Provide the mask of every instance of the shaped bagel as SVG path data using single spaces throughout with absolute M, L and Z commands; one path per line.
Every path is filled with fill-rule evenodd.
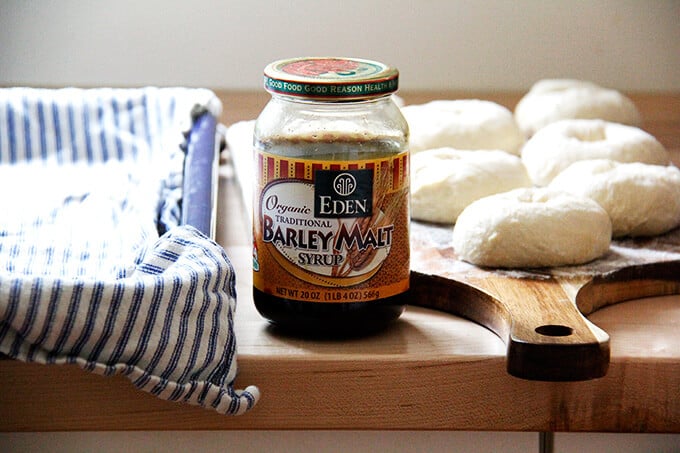
M 414 154 L 411 159 L 411 214 L 413 219 L 439 223 L 455 223 L 458 216 L 467 205 L 476 200 L 485 196 L 521 187 L 531 186 L 531 181 L 519 157 L 497 150 L 481 150 L 473 151 L 448 148 L 439 148 Z
M 588 160 L 574 163 L 561 173 L 551 182 L 550 187 L 590 198 L 599 203 L 609 214 L 612 221 L 613 237 L 632 236 L 653 236 L 665 233 L 680 225 L 680 169 L 674 166 L 661 166 L 638 163 L 621 163 L 608 160 Z
M 581 160 L 606 159 L 622 162 L 639 162 L 656 165 L 667 165 L 670 161 L 669 153 L 656 138 L 639 128 L 600 120 L 582 120 L 562 120 L 551 124 L 538 131 L 523 147 L 521 157 L 534 184 L 541 186 L 547 185 L 559 173 L 573 163 Z
M 638 127 L 641 123 L 641 116 L 635 104 L 627 97 L 618 91 L 605 88 L 591 82 L 571 79 L 544 79 L 535 83 L 524 97 L 517 104 L 514 112 L 516 121 L 522 131 L 529 137 L 548 124 L 565 119 L 599 119 Z
M 518 155 L 525 138 L 516 123 L 513 114 L 507 108 L 490 101 L 470 99 L 460 100 L 438 100 L 419 105 L 405 105 L 401 110 L 409 125 L 410 133 L 410 149 L 413 154 L 424 150 L 445 147 L 468 150 L 500 150 Z
M 582 264 L 603 256 L 608 251 L 611 241 L 612 226 L 608 213 L 593 200 L 546 188 L 525 188 L 485 197 L 470 204 L 460 215 L 453 231 L 453 246 L 458 258 L 476 265 L 488 267 L 518 268 L 549 267 Z

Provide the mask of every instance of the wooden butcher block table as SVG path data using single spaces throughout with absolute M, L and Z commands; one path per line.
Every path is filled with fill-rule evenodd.
M 244 214 L 240 191 L 228 151 L 221 169 L 217 240 L 226 248 L 237 271 L 238 304 L 236 322 L 240 372 L 235 388 L 255 384 L 263 394 L 255 409 L 242 417 L 225 417 L 207 410 L 160 400 L 134 389 L 125 377 L 101 378 L 71 366 L 46 366 L 0 360 L 0 431 L 73 430 L 311 429 L 410 429 L 531 431 L 680 432 L 680 266 L 673 254 L 680 251 L 677 232 L 661 243 L 631 242 L 619 244 L 621 253 L 641 253 L 645 258 L 608 269 L 583 269 L 575 274 L 519 274 L 473 270 L 460 266 L 447 243 L 447 230 L 414 223 L 413 260 L 413 299 L 402 318 L 389 329 L 371 337 L 339 341 L 306 340 L 281 336 L 270 329 L 253 307 L 251 292 L 251 251 L 248 214 Z M 675 163 L 680 165 L 680 94 L 630 94 L 645 118 L 643 128 L 654 135 L 671 151 Z M 255 118 L 269 98 L 265 93 L 219 92 L 224 104 L 223 123 L 227 124 Z M 513 109 L 522 93 L 480 93 L 434 92 L 426 93 L 400 93 L 408 104 L 434 99 L 477 98 L 491 100 Z M 671 258 L 658 258 L 659 246 Z M 620 299 L 648 297 L 624 302 Z

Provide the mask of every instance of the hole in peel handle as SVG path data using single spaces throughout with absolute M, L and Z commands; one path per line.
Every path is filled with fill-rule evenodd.
M 561 325 L 555 324 L 548 324 L 534 328 L 535 332 L 541 335 L 552 337 L 561 337 L 568 336 L 573 334 L 574 329 L 568 326 Z

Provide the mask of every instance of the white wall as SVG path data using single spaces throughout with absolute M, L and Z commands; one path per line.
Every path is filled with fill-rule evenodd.
M 0 85 L 73 85 L 96 86 L 181 85 L 239 89 L 260 89 L 262 68 L 273 59 L 305 55 L 344 55 L 377 59 L 400 68 L 402 89 L 497 89 L 524 90 L 541 77 L 572 77 L 592 80 L 620 90 L 680 90 L 680 1 L 674 0 L 468 0 L 170 0 L 62 1 L 0 0 Z

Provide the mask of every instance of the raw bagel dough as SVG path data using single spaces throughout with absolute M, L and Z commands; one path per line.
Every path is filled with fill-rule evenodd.
M 674 166 L 661 166 L 638 163 L 620 163 L 608 160 L 577 161 L 561 173 L 551 182 L 550 187 L 590 198 L 599 203 L 608 213 L 612 221 L 614 237 L 631 236 L 652 236 L 662 234 L 680 225 L 680 170 Z
M 571 79 L 544 79 L 535 83 L 530 90 L 517 104 L 515 110 L 515 118 L 521 130 L 528 136 L 532 135 L 543 127 L 553 122 L 564 119 L 600 119 L 639 127 L 641 123 L 641 116 L 635 104 L 627 97 L 618 91 L 601 87 L 591 82 Z
M 563 170 L 576 161 L 604 158 L 621 162 L 639 162 L 657 165 L 666 165 L 670 163 L 669 152 L 653 136 L 639 128 L 600 120 L 562 120 L 551 124 L 538 131 L 524 146 L 521 154 L 523 162 L 534 184 L 541 186 L 546 185 Z
M 422 150 L 446 147 L 468 150 L 486 149 L 491 150 L 500 150 L 518 155 L 525 138 L 516 123 L 512 112 L 503 106 L 490 101 L 474 99 L 464 99 L 460 100 L 436 100 L 425 104 L 404 106 L 401 110 L 409 125 L 410 133 L 410 149 L 413 154 Z
M 453 247 L 459 258 L 479 266 L 513 268 L 561 266 L 586 263 L 604 255 L 609 249 L 612 228 L 609 216 L 604 209 L 591 199 L 545 188 L 525 188 L 485 197 L 470 204 L 460 215 L 453 231 Z
M 450 148 L 440 148 L 421 152 L 413 155 L 411 162 L 411 214 L 413 219 L 442 223 L 454 223 L 462 210 L 472 202 L 485 196 L 521 187 L 531 187 L 531 181 L 519 157 L 497 150 L 458 150 Z

